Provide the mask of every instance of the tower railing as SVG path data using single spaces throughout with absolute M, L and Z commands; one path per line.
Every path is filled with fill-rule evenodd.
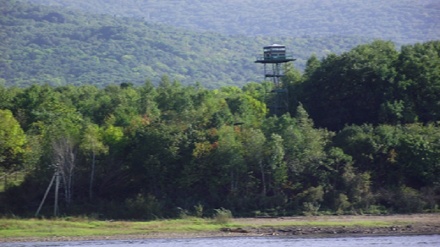
M 278 56 L 280 55 L 274 56 L 270 56 L 258 55 L 257 54 L 255 63 L 282 63 L 291 61 L 295 61 L 293 54 L 286 54 L 283 56 Z

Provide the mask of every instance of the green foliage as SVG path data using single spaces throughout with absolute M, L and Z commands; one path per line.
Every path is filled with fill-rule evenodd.
M 9 173 L 18 170 L 22 169 L 23 160 L 23 156 L 26 151 L 26 136 L 24 132 L 10 110 L 4 110 L 0 109 L 0 167 L 3 172 Z
M 303 215 L 308 216 L 314 216 L 318 215 L 318 212 L 320 208 L 320 204 L 317 203 L 305 202 L 303 204 L 303 212 L 302 210 Z
M 361 125 L 366 123 L 375 124 L 403 124 L 421 121 L 425 123 L 438 121 L 437 110 L 439 99 L 438 87 L 439 77 L 438 73 L 440 41 L 433 41 L 419 44 L 404 46 L 400 53 L 396 51 L 392 42 L 376 41 L 367 45 L 361 45 L 348 52 L 338 55 L 332 54 L 323 59 L 320 64 L 314 62 L 312 67 L 306 70 L 304 81 L 299 87 L 302 93 L 299 98 L 317 125 L 334 130 L 340 130 L 347 124 Z
M 439 141 L 440 135 L 439 129 L 433 125 L 424 126 L 417 124 L 405 126 L 399 145 L 396 147 L 397 163 L 402 165 L 401 172 L 405 174 L 401 178 L 400 183 L 419 189 L 426 186 L 432 186 L 438 184 L 440 181 L 438 174 L 440 174 L 440 166 L 437 159 L 440 157 L 440 145 Z
M 402 186 L 394 188 L 385 190 L 381 190 L 378 194 L 378 200 L 379 200 L 391 209 L 399 213 L 419 213 L 423 210 L 426 205 L 426 202 L 421 195 L 420 192 L 412 188 L 405 186 Z
M 403 46 L 397 62 L 397 69 L 399 73 L 399 88 L 400 98 L 403 102 L 404 107 L 402 113 L 405 117 L 414 116 L 422 122 L 439 121 L 440 119 L 439 108 L 440 72 L 438 68 L 440 67 L 440 42 L 435 41 L 419 44 Z
M 405 213 L 413 213 L 422 212 L 423 209 L 425 205 L 425 203 L 422 199 L 419 192 L 416 190 L 409 187 L 401 187 L 396 195 L 396 204 L 399 205 L 398 208 L 398 212 Z
M 347 0 L 323 2 L 319 0 L 296 0 L 293 5 L 291 1 L 286 1 L 269 4 L 264 0 L 256 0 L 251 2 L 222 0 L 218 1 L 206 0 L 183 0 L 178 2 L 158 1 L 143 1 L 129 0 L 122 2 L 115 0 L 109 1 L 97 0 L 92 2 L 84 0 L 29 0 L 30 2 L 55 5 L 59 5 L 90 12 L 120 16 L 142 18 L 152 22 L 163 23 L 184 28 L 211 32 L 215 31 L 230 35 L 253 36 L 271 35 L 277 37 L 289 35 L 294 29 L 297 36 L 313 36 L 336 35 L 340 36 L 351 35 L 362 37 L 366 36 L 408 43 L 439 38 L 436 26 L 431 23 L 436 23 L 439 12 L 435 0 L 428 0 L 421 2 L 416 2 L 408 0 L 390 0 L 386 2 L 355 2 Z M 167 15 L 162 14 L 163 9 L 167 9 Z
M 417 212 L 438 210 L 440 175 L 440 130 L 434 112 L 420 114 L 415 106 L 423 103 L 423 97 L 413 97 L 403 89 L 405 84 L 414 86 L 403 72 L 396 75 L 399 54 L 390 43 L 377 41 L 341 55 L 332 55 L 321 61 L 311 60 L 309 73 L 300 77 L 297 71 L 291 71 L 285 82 L 290 90 L 310 88 L 311 78 L 320 78 L 329 85 L 313 84 L 317 87 L 335 85 L 342 86 L 331 95 L 323 92 L 328 104 L 338 97 L 349 96 L 351 105 L 339 105 L 353 112 L 358 106 L 365 115 L 378 116 L 374 120 L 358 118 L 359 124 L 354 124 L 348 115 L 335 132 L 316 127 L 315 123 L 333 123 L 338 111 L 328 119 L 319 114 L 310 114 L 318 103 L 296 101 L 295 115 L 272 116 L 268 113 L 264 94 L 271 85 L 253 83 L 242 88 L 230 86 L 212 90 L 206 89 L 199 84 L 187 86 L 164 75 L 156 88 L 149 81 L 139 86 L 128 83 L 100 88 L 96 86 L 64 86 L 34 85 L 24 88 L 0 87 L 0 97 L 6 101 L 0 110 L 0 152 L 2 171 L 23 173 L 23 181 L 7 188 L 0 195 L 0 213 L 26 216 L 34 213 L 43 196 L 57 165 L 63 164 L 62 194 L 66 197 L 60 204 L 61 213 L 68 215 L 84 215 L 97 214 L 105 218 L 148 219 L 175 217 L 182 215 L 199 217 L 230 212 L 237 216 L 266 215 L 270 216 L 300 214 L 315 215 L 325 212 L 342 214 L 351 213 Z M 372 98 L 383 99 L 382 104 L 368 105 L 360 92 L 371 85 L 381 84 L 383 90 L 370 92 Z M 330 80 L 331 75 L 353 85 L 355 93 L 349 85 L 342 85 Z M 311 95 L 308 91 L 298 91 L 298 99 L 310 99 Z M 380 48 L 389 54 L 378 54 L 373 48 Z M 335 73 L 344 72 L 349 79 Z M 51 192 L 46 200 L 54 200 Z M 43 214 L 51 211 L 46 205 Z M 411 123 L 423 117 L 423 122 Z M 421 90 L 421 94 L 432 92 Z M 412 114 L 420 117 L 408 118 Z M 436 45 L 428 45 L 429 50 Z
M 319 186 L 315 187 L 311 187 L 305 190 L 297 196 L 300 198 L 298 199 L 302 201 L 303 209 L 303 214 L 308 216 L 311 215 L 317 215 L 321 205 L 322 201 L 323 201 L 324 191 L 322 186 Z
M 200 218 L 202 218 L 204 214 L 204 207 L 203 205 L 199 203 L 200 204 L 195 205 L 194 208 L 194 216 Z
M 273 182 L 274 189 L 275 191 L 288 181 L 288 168 L 284 159 L 285 155 L 285 151 L 283 147 L 283 140 L 281 136 L 277 134 L 272 134 L 268 141 L 267 148 L 268 148 L 267 153 L 267 163 L 270 169 L 271 178 Z
M 233 217 L 232 213 L 230 210 L 223 208 L 219 208 L 221 209 L 215 209 L 215 213 L 213 217 L 215 223 L 220 224 L 226 224 L 230 222 Z
M 348 199 L 347 195 L 340 193 L 336 199 L 336 205 L 335 205 L 337 209 L 336 212 L 338 214 L 342 214 L 351 207 L 351 204 Z
M 1 23 L 3 37 L 0 49 L 2 56 L 0 60 L 0 78 L 4 79 L 6 85 L 25 87 L 35 84 L 47 83 L 55 86 L 92 84 L 102 87 L 113 84 L 142 85 L 149 78 L 156 86 L 164 75 L 169 75 L 170 80 L 177 80 L 186 85 L 193 85 L 197 82 L 209 88 L 217 88 L 228 85 L 242 85 L 251 81 L 258 81 L 262 75 L 262 67 L 254 65 L 255 54 L 262 52 L 262 47 L 273 42 L 269 37 L 259 38 L 225 35 L 209 32 L 188 31 L 160 24 L 144 19 L 132 18 L 120 18 L 121 14 L 98 15 L 52 6 L 34 6 L 20 1 L 4 0 Z M 331 37 L 308 37 L 282 38 L 278 42 L 288 44 L 298 59 L 298 68 L 302 68 L 312 50 L 320 57 L 326 55 L 328 50 L 339 53 L 371 39 L 333 36 Z M 58 16 L 54 22 L 52 17 L 48 20 L 46 16 Z M 115 9 L 126 8 L 125 4 Z M 177 8 L 174 5 L 171 9 L 167 7 L 167 11 Z M 110 3 L 101 3 L 106 7 Z M 228 28 L 230 24 L 236 22 L 227 22 Z M 91 6 L 87 10 L 95 9 Z
M 389 100 L 393 99 L 393 91 L 396 74 L 394 66 L 398 53 L 391 42 L 377 41 L 370 44 L 358 46 L 350 51 L 342 54 L 339 56 L 332 54 L 326 57 L 321 63 L 320 67 L 314 70 L 304 83 L 304 94 L 301 100 L 318 126 L 325 127 L 334 130 L 339 130 L 346 124 L 379 123 L 379 114 L 378 109 Z
M 90 124 L 90 125 L 85 126 L 85 128 L 83 131 L 83 139 L 81 142 L 81 148 L 87 153 L 99 154 L 102 153 L 104 154 L 108 152 L 108 147 L 106 147 L 102 141 L 102 135 L 103 131 L 98 126 L 94 124 Z
M 370 175 L 368 172 L 362 173 L 356 173 L 353 167 L 347 164 L 344 169 L 344 173 L 342 174 L 342 178 L 345 185 L 347 196 L 343 194 L 346 198 L 342 198 L 339 195 L 340 202 L 338 210 L 343 209 L 348 209 L 343 205 L 340 204 L 346 204 L 347 199 L 353 204 L 354 208 L 362 209 L 367 210 L 373 201 L 373 195 L 371 191 L 371 186 Z
M 154 196 L 148 195 L 150 196 L 144 196 L 140 194 L 133 198 L 129 198 L 125 200 L 125 207 L 126 211 L 122 212 L 123 218 L 134 219 L 152 220 L 157 219 L 162 217 L 161 205 Z

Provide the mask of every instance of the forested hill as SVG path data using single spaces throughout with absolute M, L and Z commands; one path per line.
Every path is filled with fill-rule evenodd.
M 363 36 L 378 39 L 391 40 L 398 43 L 412 43 L 440 39 L 440 2 L 436 0 L 337 0 L 279 0 L 275 1 L 263 0 L 150 0 L 141 1 L 137 0 L 93 0 L 29 0 L 30 2 L 55 5 L 99 13 L 113 14 L 118 16 L 141 17 L 148 21 L 183 27 L 188 29 L 213 31 L 226 34 L 236 34 L 252 36 L 260 35 L 303 36 L 326 36 L 330 35 L 347 36 Z
M 262 52 L 262 46 L 274 43 L 284 43 L 294 53 L 297 60 L 294 65 L 302 69 L 312 52 L 320 57 L 330 52 L 339 53 L 350 49 L 360 43 L 368 43 L 369 39 L 332 37 L 322 38 L 298 38 L 282 39 L 239 37 L 232 37 L 215 33 L 186 31 L 168 26 L 153 24 L 139 18 L 120 18 L 109 15 L 86 14 L 61 7 L 36 5 L 19 1 L 5 0 L 1 3 L 0 29 L 1 40 L 0 49 L 0 78 L 6 81 L 6 85 L 26 86 L 35 83 L 48 83 L 52 85 L 81 84 L 87 83 L 103 86 L 114 83 L 120 84 L 126 82 L 139 85 L 150 79 L 156 84 L 164 74 L 186 85 L 200 83 L 209 89 L 227 85 L 242 85 L 251 81 L 261 81 L 263 77 L 262 67 L 253 62 L 256 54 Z M 89 1 L 94 3 L 99 1 Z
M 148 82 L 140 86 L 112 85 L 101 88 L 91 85 L 54 87 L 47 85 L 34 85 L 22 88 L 0 86 L 0 216 L 34 216 L 57 167 L 61 172 L 60 214 L 67 216 L 77 215 L 113 219 L 139 220 L 189 216 L 209 217 L 222 208 L 229 210 L 236 216 L 278 216 L 334 214 L 378 214 L 440 212 L 440 40 L 404 46 L 398 51 L 390 41 L 374 41 L 338 55 L 330 55 L 320 61 L 315 57 L 309 59 L 304 73 L 288 68 L 283 80 L 289 96 L 289 114 L 274 117 L 268 108 L 274 103 L 267 92 L 273 91 L 273 83 L 250 83 L 241 88 L 230 87 L 208 90 L 199 85 L 183 86 L 164 77 L 157 87 Z M 46 203 L 41 214 L 47 217 L 53 213 L 52 203 Z M 54 193 L 49 193 L 47 202 L 54 202 Z

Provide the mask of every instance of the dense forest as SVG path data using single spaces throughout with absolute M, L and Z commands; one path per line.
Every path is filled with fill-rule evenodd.
M 253 36 L 319 37 L 328 36 L 359 36 L 387 40 L 391 40 L 400 44 L 408 44 L 440 39 L 440 3 L 436 0 L 389 0 L 385 1 L 377 0 L 279 0 L 275 1 L 261 0 L 244 1 L 228 0 L 142 0 L 127 0 L 123 1 L 113 0 L 27 0 L 30 2 L 86 11 L 93 13 L 108 14 L 127 17 L 141 17 L 150 22 L 160 23 L 191 30 L 217 32 L 225 34 Z
M 282 85 L 290 91 L 290 111 L 278 117 L 268 112 L 266 103 L 273 85 L 268 82 L 246 84 L 242 88 L 231 86 L 208 89 L 197 83 L 187 86 L 164 75 L 156 87 L 149 80 L 138 86 L 127 83 L 109 85 L 101 88 L 93 85 L 63 86 L 33 85 L 22 88 L 0 85 L 0 165 L 4 187 L 0 196 L 0 210 L 3 215 L 33 216 L 55 172 L 61 172 L 60 213 L 64 215 L 88 215 L 108 219 L 150 219 L 191 214 L 206 216 L 221 208 L 231 210 L 235 216 L 254 216 L 338 213 L 403 213 L 437 211 L 440 200 L 440 41 L 435 41 L 403 46 L 399 51 L 392 42 L 374 41 L 338 55 L 332 54 L 321 59 L 311 56 L 303 73 L 291 66 L 286 66 Z M 41 214 L 52 215 L 54 193 L 50 192 Z
M 6 85 L 29 86 L 34 83 L 48 83 L 53 86 L 92 84 L 102 87 L 114 83 L 131 83 L 141 86 L 147 77 L 156 85 L 164 74 L 186 86 L 199 81 L 204 87 L 213 88 L 229 85 L 242 86 L 248 82 L 263 80 L 262 67 L 254 63 L 256 56 L 261 53 L 264 45 L 275 43 L 287 44 L 289 50 L 294 53 L 297 60 L 295 64 L 299 69 L 303 69 L 310 54 L 314 53 L 321 57 L 331 52 L 338 53 L 348 50 L 360 43 L 365 43 L 372 40 L 357 38 L 345 38 L 336 36 L 325 38 L 270 38 L 233 37 L 212 33 L 199 33 L 151 23 L 140 19 L 126 18 L 116 18 L 110 15 L 94 15 L 68 10 L 58 7 L 36 6 L 12 0 L 5 0 L 0 7 L 1 12 L 0 21 L 0 35 L 2 42 L 0 46 L 0 79 L 6 80 Z

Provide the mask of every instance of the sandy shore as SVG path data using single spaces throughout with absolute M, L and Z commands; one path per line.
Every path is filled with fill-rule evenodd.
M 281 236 L 304 237 L 324 237 L 347 236 L 366 236 L 401 235 L 425 235 L 440 234 L 440 214 L 416 214 L 412 215 L 367 216 L 327 216 L 297 217 L 259 218 L 242 218 L 234 219 L 233 222 L 247 227 L 237 228 L 223 228 L 219 231 L 197 232 L 163 233 L 159 232 L 135 235 L 90 236 L 80 237 L 59 237 L 37 238 L 16 238 L 0 239 L 0 242 L 28 242 L 51 241 L 71 241 L 94 240 L 116 240 L 135 239 L 158 238 L 189 238 L 212 237 L 253 236 Z M 378 222 L 378 226 L 359 226 L 350 222 L 362 222 L 360 221 Z M 307 222 L 321 223 L 323 226 L 315 226 L 307 225 Z M 388 226 L 381 226 L 385 221 Z M 327 222 L 331 222 L 329 226 L 325 226 Z
M 401 215 L 379 216 L 327 216 L 305 217 L 293 217 L 262 219 L 236 219 L 241 222 L 262 225 L 272 225 L 267 227 L 249 228 L 249 233 L 261 233 L 265 235 L 281 235 L 285 236 L 289 235 L 302 236 L 319 236 L 346 235 L 406 235 L 417 234 L 421 235 L 430 234 L 440 234 L 440 214 L 417 214 L 413 215 Z M 321 222 L 325 225 L 325 222 L 339 223 L 337 226 L 288 226 L 289 222 L 293 225 L 299 222 Z M 388 226 L 362 226 L 350 224 L 352 222 L 359 222 L 362 221 L 383 223 L 387 223 Z

